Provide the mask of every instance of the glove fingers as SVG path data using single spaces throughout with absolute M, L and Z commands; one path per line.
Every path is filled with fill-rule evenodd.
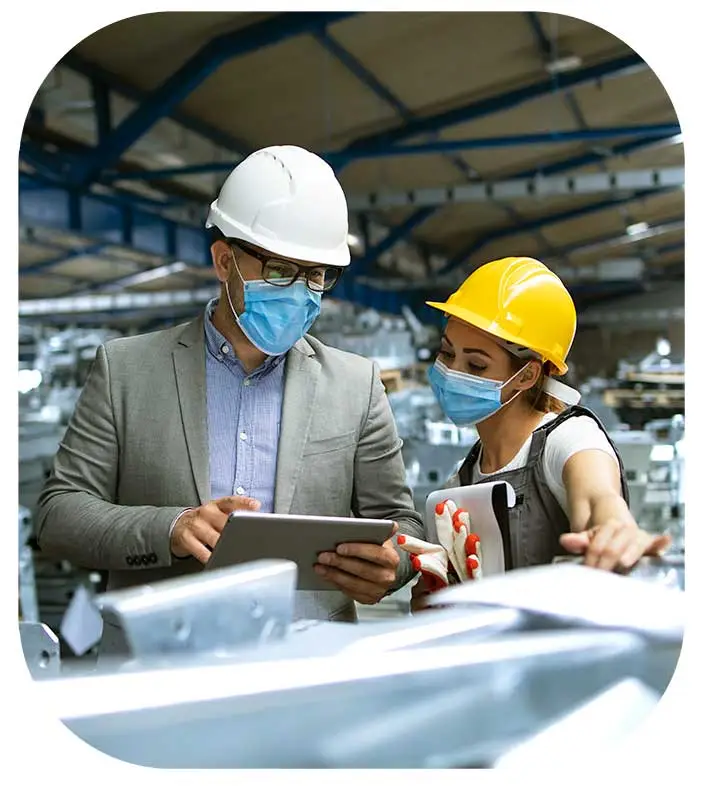
M 429 573 L 448 585 L 448 575 L 446 558 L 436 554 L 423 554 L 419 555 L 413 555 L 411 558 L 413 568 L 424 575 Z
M 465 542 L 467 538 L 470 525 L 470 517 L 467 511 L 458 508 L 453 515 L 453 548 L 454 558 L 453 563 L 462 580 L 466 580 L 470 577 L 467 574 L 465 560 L 466 556 L 465 549 Z
M 480 545 L 480 541 L 479 536 L 475 533 L 471 532 L 467 537 L 465 541 L 465 552 L 468 556 L 477 554 Z
M 435 509 L 435 518 L 437 535 L 439 542 L 446 550 L 450 552 L 452 548 L 453 530 L 452 516 L 456 508 L 455 504 L 449 499 L 444 502 L 438 503 Z
M 443 553 L 443 548 L 441 545 L 428 542 L 410 535 L 398 535 L 397 542 L 401 549 L 411 554 L 426 554 Z

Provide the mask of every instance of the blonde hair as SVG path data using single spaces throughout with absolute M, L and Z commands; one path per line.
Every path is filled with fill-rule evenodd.
M 553 365 L 549 362 L 544 362 L 537 380 L 532 387 L 524 392 L 524 398 L 529 403 L 532 408 L 541 413 L 548 413 L 550 412 L 559 413 L 565 410 L 566 405 L 548 394 L 544 389 L 544 384 L 546 377 L 551 376 Z M 509 353 L 514 372 L 518 371 L 528 362 Z

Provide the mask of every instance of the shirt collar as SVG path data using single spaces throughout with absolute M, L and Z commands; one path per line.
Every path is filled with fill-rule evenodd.
M 209 301 L 205 309 L 204 319 L 206 346 L 209 353 L 215 358 L 220 361 L 234 364 L 241 368 L 242 366 L 230 343 L 213 324 L 212 318 L 219 301 L 217 297 Z M 268 356 L 260 367 L 254 370 L 251 375 L 267 374 L 282 363 L 285 355 Z

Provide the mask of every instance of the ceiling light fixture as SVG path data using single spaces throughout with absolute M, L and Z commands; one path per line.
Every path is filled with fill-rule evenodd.
M 558 57 L 551 60 L 545 64 L 545 68 L 548 73 L 553 74 L 564 73 L 575 70 L 583 64 L 582 58 L 574 54 L 566 54 L 568 55 Z
M 640 222 L 630 225 L 626 229 L 626 235 L 633 236 L 641 234 L 649 230 L 649 224 L 645 222 Z

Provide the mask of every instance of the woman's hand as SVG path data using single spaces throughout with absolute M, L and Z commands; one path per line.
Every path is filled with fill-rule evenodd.
M 585 565 L 606 570 L 628 571 L 644 556 L 658 556 L 670 545 L 671 539 L 667 534 L 656 535 L 641 529 L 636 522 L 620 492 L 620 482 L 617 464 L 613 458 L 606 453 L 596 450 L 587 450 L 577 453 L 565 463 L 564 476 L 569 503 L 572 532 L 560 536 L 560 543 L 570 553 L 585 556 Z
M 606 570 L 624 572 L 630 570 L 642 556 L 659 556 L 671 543 L 670 535 L 655 535 L 642 530 L 634 523 L 630 524 L 618 519 L 610 518 L 580 533 L 568 533 L 561 536 L 560 541 L 562 546 L 572 554 L 584 555 L 584 565 Z

